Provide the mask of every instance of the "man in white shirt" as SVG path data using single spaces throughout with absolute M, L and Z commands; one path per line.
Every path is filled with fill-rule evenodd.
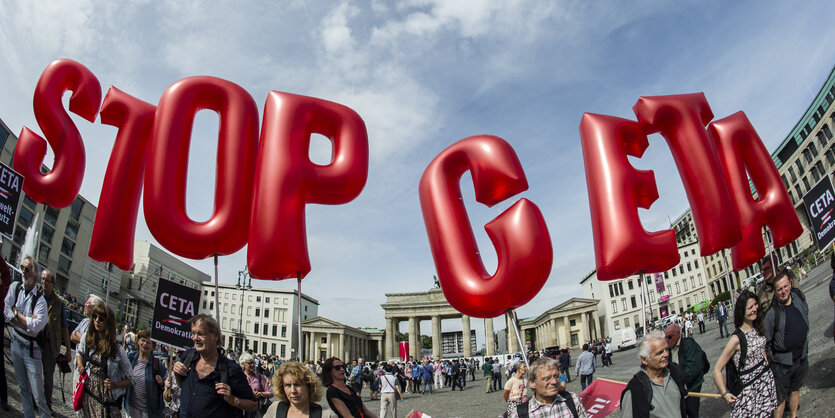
M 704 315 L 704 314 L 701 310 L 698 314 L 698 322 L 700 334 L 702 334 L 705 332 Z
M 31 256 L 25 256 L 21 264 L 21 269 L 23 276 L 23 282 L 11 285 L 5 297 L 5 305 L 4 314 L 6 321 L 13 326 L 11 346 L 11 355 L 17 381 L 20 388 L 20 396 L 25 418 L 31 418 L 35 417 L 33 398 L 42 418 L 50 417 L 50 411 L 45 398 L 41 354 L 41 348 L 36 341 L 36 337 L 46 326 L 48 321 L 46 300 L 36 287 L 37 278 L 36 265 Z

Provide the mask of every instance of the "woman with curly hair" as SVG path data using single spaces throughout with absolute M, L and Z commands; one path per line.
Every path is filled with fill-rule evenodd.
M 316 403 L 322 399 L 322 387 L 319 379 L 315 373 L 297 361 L 290 361 L 281 365 L 272 377 L 272 384 L 275 393 L 280 401 L 271 405 L 265 413 L 264 418 L 307 417 L 320 417 L 333 418 L 337 416 L 331 411 L 325 411 Z
M 99 418 L 110 417 L 121 417 L 122 398 L 126 391 L 126 387 L 133 385 L 129 377 L 132 369 L 126 352 L 117 342 L 115 318 L 112 310 L 104 305 L 98 305 L 92 310 L 91 325 L 81 339 L 76 350 L 76 360 L 79 373 L 83 373 L 86 368 L 88 377 L 84 385 L 82 401 L 82 416 Z

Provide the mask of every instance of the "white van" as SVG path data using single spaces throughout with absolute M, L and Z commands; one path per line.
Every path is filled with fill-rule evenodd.
M 635 347 L 637 343 L 637 339 L 636 334 L 634 329 L 630 327 L 624 327 L 619 331 L 620 341 L 616 342 L 615 346 L 618 351 L 628 348 Z

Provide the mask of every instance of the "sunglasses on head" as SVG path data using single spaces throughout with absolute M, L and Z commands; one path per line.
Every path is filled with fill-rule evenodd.
M 336 370 L 343 370 L 345 369 L 345 365 L 343 364 L 339 364 L 341 365 L 337 365 L 333 366 L 333 369 Z

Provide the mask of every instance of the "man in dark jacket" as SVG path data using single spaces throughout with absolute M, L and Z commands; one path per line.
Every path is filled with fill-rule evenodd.
M 622 417 L 626 418 L 641 417 L 683 417 L 687 415 L 685 405 L 685 397 L 687 392 L 684 385 L 684 379 L 678 364 L 669 361 L 669 352 L 666 342 L 665 334 L 660 331 L 651 331 L 640 343 L 638 349 L 641 365 L 641 370 L 637 372 L 629 382 L 621 395 L 621 405 Z
M 766 313 L 763 323 L 767 342 L 767 348 L 771 350 L 772 367 L 774 374 L 777 391 L 777 398 L 779 405 L 774 416 L 782 416 L 785 408 L 785 402 L 788 398 L 791 416 L 796 416 L 799 403 L 799 390 L 802 385 L 808 370 L 808 354 L 809 308 L 804 295 L 800 290 L 792 287 L 793 273 L 789 270 L 782 270 L 775 282 L 775 297 L 771 305 L 771 309 Z
M 700 392 L 704 379 L 703 377 L 709 366 L 704 364 L 705 356 L 703 351 L 697 342 L 692 338 L 681 338 L 681 330 L 678 324 L 671 324 L 666 329 L 665 336 L 670 356 L 670 361 L 676 363 L 681 367 L 685 385 L 688 392 Z M 686 397 L 685 402 L 688 417 L 699 418 L 700 398 L 696 397 Z
M 567 348 L 563 348 L 561 353 L 559 357 L 559 365 L 561 374 L 565 373 L 567 377 L 567 381 L 570 382 L 570 355 Z

